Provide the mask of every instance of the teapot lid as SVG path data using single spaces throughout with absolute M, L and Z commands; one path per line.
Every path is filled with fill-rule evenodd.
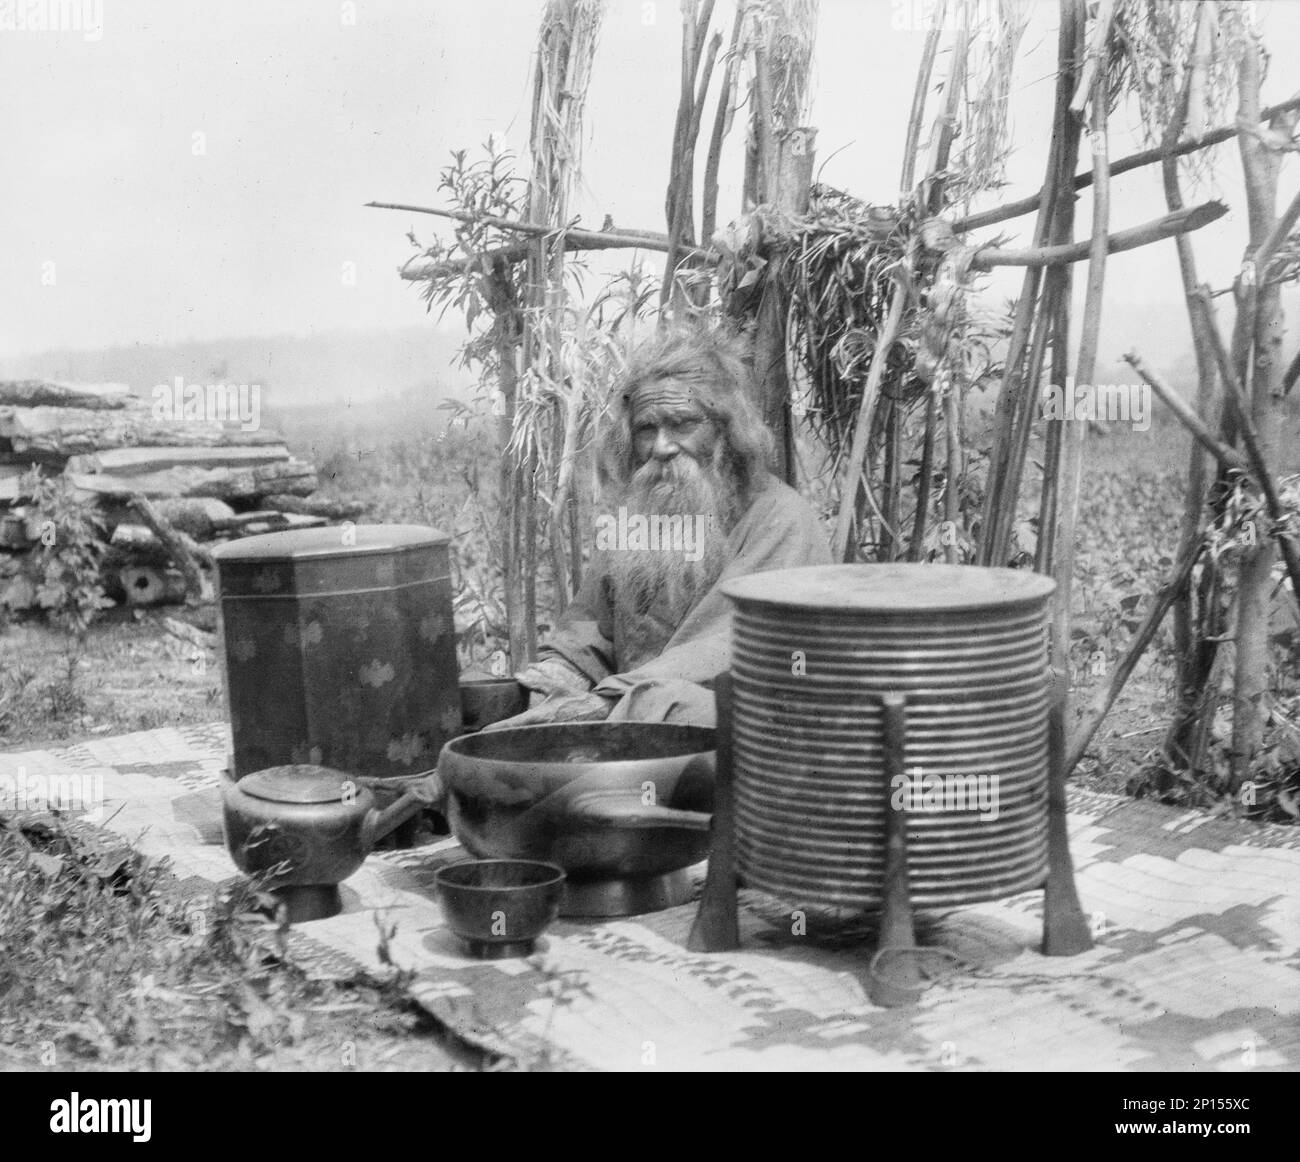
M 239 789 L 254 797 L 271 802 L 306 804 L 333 803 L 356 800 L 362 794 L 362 787 L 357 779 L 343 772 L 311 764 L 293 764 L 264 769 L 253 773 L 240 780 L 237 785 Z

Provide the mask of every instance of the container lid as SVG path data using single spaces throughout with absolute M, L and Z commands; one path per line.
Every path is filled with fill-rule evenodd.
M 1056 588 L 1054 580 L 1032 571 L 967 565 L 883 563 L 813 566 L 762 572 L 731 580 L 721 585 L 722 593 L 736 601 L 792 609 L 894 613 L 997 608 L 1032 604 L 1050 596 Z
M 295 764 L 264 769 L 250 774 L 237 783 L 239 789 L 254 797 L 265 801 L 302 804 L 339 803 L 347 796 L 358 797 L 362 790 L 358 780 L 343 772 L 310 764 Z
M 213 557 L 224 562 L 249 560 L 270 561 L 348 557 L 371 553 L 387 553 L 448 544 L 450 539 L 444 534 L 432 528 L 412 525 L 341 525 L 302 529 L 286 530 L 237 539 L 214 550 Z

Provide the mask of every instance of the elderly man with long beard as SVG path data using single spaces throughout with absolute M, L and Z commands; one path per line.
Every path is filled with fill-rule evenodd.
M 534 663 L 516 676 L 533 693 L 531 709 L 495 727 L 603 719 L 715 725 L 712 679 L 730 667 L 731 604 L 718 587 L 728 579 L 780 568 L 830 563 L 826 536 L 808 502 L 770 473 L 771 437 L 747 400 L 748 373 L 732 342 L 715 333 L 697 330 L 669 332 L 638 349 L 614 395 L 601 460 L 601 477 L 608 510 L 599 517 L 597 543 L 584 582 Z

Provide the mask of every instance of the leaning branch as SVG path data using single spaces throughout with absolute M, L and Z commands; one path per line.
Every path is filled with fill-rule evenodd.
M 1207 287 L 1201 286 L 1198 291 L 1203 305 L 1209 340 L 1230 400 L 1236 409 L 1238 422 L 1249 462 L 1265 500 L 1272 525 L 1272 534 L 1277 543 L 1291 581 L 1294 599 L 1300 605 L 1300 554 L 1287 530 L 1288 517 L 1282 505 L 1269 467 L 1264 459 L 1250 406 L 1219 333 Z
M 1184 211 L 1180 211 L 1142 225 L 1110 235 L 1107 241 L 1107 254 L 1114 254 L 1137 248 L 1172 236 L 1197 230 L 1217 220 L 1227 213 L 1227 206 L 1220 202 L 1212 201 Z M 1015 250 L 987 247 L 978 250 L 970 264 L 970 269 L 986 271 L 998 266 L 1047 266 L 1077 262 L 1088 258 L 1092 247 L 1090 239 L 1070 244 Z
M 669 249 L 668 235 L 650 231 L 630 230 L 595 231 L 576 228 L 559 229 L 545 225 L 459 211 L 399 203 L 371 202 L 366 207 L 427 214 L 467 223 L 472 223 L 535 237 L 544 237 L 562 234 L 566 251 L 590 251 L 612 249 L 644 249 L 666 253 Z M 438 261 L 424 256 L 410 261 L 399 270 L 400 276 L 407 281 L 422 281 L 432 278 L 461 274 L 478 265 L 489 267 L 498 259 L 508 264 L 526 260 L 533 250 L 527 242 L 520 242 L 492 248 L 479 255 Z M 690 249 L 689 254 L 707 256 L 710 252 Z
M 1256 283 L 1266 275 L 1274 254 L 1293 229 L 1300 218 L 1300 193 L 1297 193 L 1283 214 L 1276 221 L 1273 228 L 1252 257 L 1257 275 Z
M 1152 390 L 1156 393 L 1194 437 L 1226 468 L 1247 472 L 1247 462 L 1237 451 L 1217 439 L 1188 405 L 1157 373 L 1147 367 L 1136 351 L 1130 351 L 1123 358 Z
M 487 272 L 496 269 L 499 262 L 507 266 L 527 259 L 533 248 L 530 243 L 515 243 L 508 246 L 494 248 L 469 257 L 436 261 L 426 256 L 414 256 L 399 269 L 399 276 L 406 281 L 421 281 L 450 276 L 459 276 L 472 269 Z
M 875 346 L 854 429 L 851 448 L 839 485 L 839 509 L 832 547 L 833 560 L 849 562 L 854 559 L 850 552 L 857 508 L 858 487 L 863 483 L 870 498 L 870 483 L 863 480 L 863 475 L 874 409 L 890 351 L 900 328 L 907 301 L 907 281 L 900 275 L 896 282 L 890 307 Z M 897 540 L 895 529 L 891 534 Z
M 532 251 L 532 244 L 522 242 L 489 249 L 473 256 L 437 261 L 426 256 L 415 256 L 399 269 L 400 278 L 409 281 L 422 281 L 452 275 L 459 276 L 472 269 L 492 269 L 497 262 L 508 265 L 526 260 Z M 642 249 L 668 252 L 667 243 L 635 236 L 583 231 L 567 231 L 563 233 L 566 252 L 618 249 Z M 685 253 L 716 260 L 715 252 L 689 248 Z
M 1151 606 L 1105 691 L 1101 693 L 1073 733 L 1065 760 L 1065 775 L 1069 775 L 1081 760 L 1093 738 L 1155 634 L 1178 594 L 1186 587 L 1194 566 L 1204 550 L 1204 539 L 1199 537 L 1188 546 L 1166 582 L 1157 593 Z
M 538 223 L 525 222 L 491 215 L 476 214 L 471 212 L 398 203 L 376 202 L 365 203 L 365 208 L 378 208 L 425 214 L 536 236 L 548 236 L 559 232 L 556 227 Z M 618 230 L 590 231 L 577 228 L 565 229 L 566 237 L 597 238 L 635 238 L 657 243 L 666 248 L 668 241 L 667 235 L 658 232 L 635 230 Z
M 944 27 L 944 0 L 940 0 L 940 5 L 933 15 L 917 75 L 904 146 L 904 158 L 900 188 L 900 201 L 909 198 L 913 192 L 916 156 L 918 152 L 926 98 L 941 34 Z
M 1217 129 L 1182 143 L 1168 150 L 1162 145 L 1133 154 L 1114 163 L 1110 171 L 1112 177 L 1161 161 L 1165 155 L 1182 156 L 1227 141 L 1237 136 L 1239 128 L 1235 125 Z M 1033 212 L 1039 207 L 1042 197 L 1041 193 L 957 220 L 953 225 L 954 233 L 964 233 L 995 224 Z M 1268 121 L 1278 114 L 1300 108 L 1300 94 L 1287 101 L 1261 110 L 1260 121 Z M 1080 190 L 1092 184 L 1093 176 L 1091 172 L 1076 175 L 1073 184 L 1074 190 Z
M 152 531 L 185 578 L 187 601 L 191 603 L 203 603 L 211 598 L 211 589 L 200 568 L 200 560 L 212 565 L 211 554 L 183 533 L 173 527 L 143 495 L 136 494 L 129 497 L 128 504 L 136 513 L 144 525 Z

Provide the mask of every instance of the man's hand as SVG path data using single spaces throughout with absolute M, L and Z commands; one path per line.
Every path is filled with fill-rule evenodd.
M 483 729 L 488 731 L 554 723 L 601 721 L 606 720 L 614 705 L 614 701 L 597 694 L 589 693 L 559 695 L 547 698 L 539 704 L 516 716 L 490 724 Z
M 530 709 L 538 707 L 543 699 L 584 694 L 592 689 L 592 682 L 582 673 L 563 659 L 554 657 L 540 660 L 526 667 L 515 676 L 516 680 L 531 691 Z

